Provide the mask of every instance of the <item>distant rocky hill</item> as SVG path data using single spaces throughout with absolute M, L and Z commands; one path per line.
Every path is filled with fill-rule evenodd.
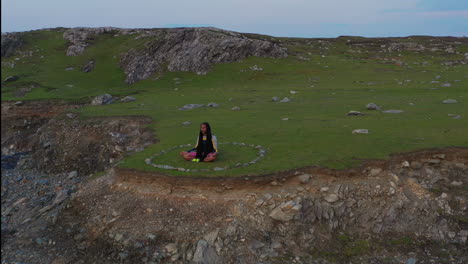
M 154 29 L 143 30 L 139 29 L 99 28 L 72 28 L 64 32 L 64 38 L 70 42 L 67 52 L 67 56 L 78 56 L 86 49 L 88 39 L 100 34 L 111 33 L 117 35 L 135 34 L 136 38 L 149 37 L 143 49 L 132 48 L 121 57 L 120 65 L 126 74 L 126 83 L 133 83 L 147 78 L 156 72 L 171 71 L 188 71 L 200 74 L 206 74 L 214 63 L 218 63 L 239 61 L 249 56 L 254 56 L 280 58 L 287 56 L 286 49 L 271 41 L 256 36 L 213 28 L 188 28 Z

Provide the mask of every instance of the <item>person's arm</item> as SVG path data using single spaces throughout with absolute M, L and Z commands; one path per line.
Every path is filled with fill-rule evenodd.
M 218 152 L 218 148 L 216 135 L 215 137 L 213 134 L 212 139 L 212 143 L 216 153 Z

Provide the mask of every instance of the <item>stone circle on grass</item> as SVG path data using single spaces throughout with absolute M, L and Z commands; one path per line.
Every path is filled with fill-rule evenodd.
M 171 170 L 175 170 L 185 172 L 191 172 L 214 171 L 221 171 L 234 168 L 242 167 L 246 167 L 256 163 L 265 156 L 266 150 L 260 145 L 249 144 L 238 142 L 223 142 L 218 145 L 229 144 L 243 146 L 251 147 L 258 150 L 257 157 L 250 161 L 245 163 L 236 163 L 235 165 L 231 165 L 222 167 L 215 167 L 211 169 L 203 168 L 205 169 L 189 169 L 181 167 L 175 167 L 170 165 L 162 164 L 156 164 L 152 161 L 156 157 L 167 153 L 175 149 L 180 148 L 189 147 L 193 144 L 188 144 L 175 146 L 168 149 L 155 154 L 146 159 L 145 158 L 145 163 L 156 168 Z

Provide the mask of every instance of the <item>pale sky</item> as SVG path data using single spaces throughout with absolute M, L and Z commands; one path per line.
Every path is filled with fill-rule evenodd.
M 25 31 L 44 28 L 63 27 L 98 27 L 107 26 L 127 28 L 150 28 L 196 26 L 209 26 L 236 31 L 288 37 L 336 37 L 342 35 L 373 37 L 420 35 L 447 36 L 468 36 L 468 0 L 197 0 L 79 0 L 1 0 L 1 32 Z

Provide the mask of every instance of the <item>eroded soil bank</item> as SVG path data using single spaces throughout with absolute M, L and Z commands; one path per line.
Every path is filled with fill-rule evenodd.
M 85 119 L 81 119 L 73 110 L 83 105 L 70 104 L 60 101 L 28 101 L 16 106 L 14 102 L 2 102 L 1 118 L 2 155 L 9 155 L 20 152 L 30 155 L 30 164 L 20 164 L 24 167 L 38 169 L 45 172 L 54 173 L 77 171 L 82 174 L 89 174 L 103 171 L 113 166 L 126 155 L 130 155 L 135 152 L 142 151 L 146 146 L 156 143 L 157 139 L 151 130 L 146 127 L 152 120 L 146 117 L 138 116 L 110 117 L 100 117 Z

